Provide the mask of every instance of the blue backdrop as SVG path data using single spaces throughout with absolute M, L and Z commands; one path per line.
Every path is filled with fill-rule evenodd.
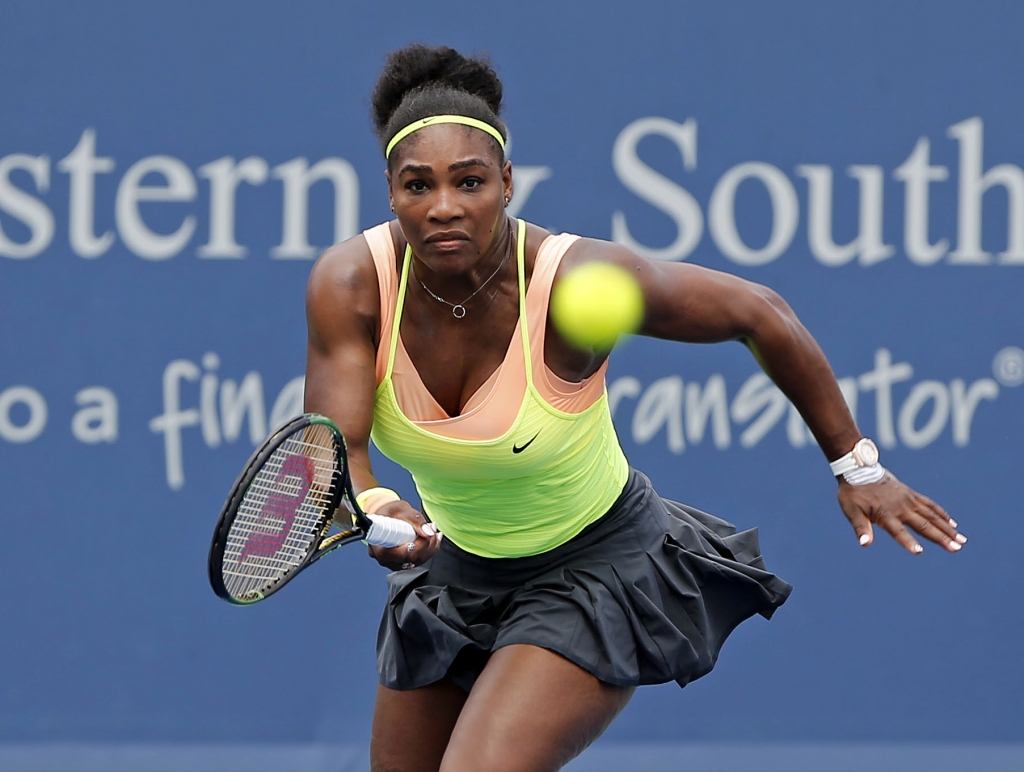
M 388 217 L 382 158 L 369 128 L 368 97 L 387 51 L 414 40 L 489 53 L 505 81 L 519 215 L 548 228 L 621 241 L 658 259 L 688 260 L 764 283 L 782 292 L 826 350 L 864 432 L 878 440 L 889 468 L 945 506 L 972 540 L 959 556 L 931 547 L 915 559 L 886 539 L 861 550 L 838 508 L 828 465 L 791 409 L 741 346 L 688 347 L 634 338 L 615 353 L 608 383 L 628 458 L 668 494 L 760 532 L 769 564 L 797 588 L 772 623 L 755 620 L 736 631 L 713 674 L 681 691 L 672 685 L 643 689 L 605 737 L 607 743 L 1022 743 L 1021 597 L 1019 471 L 1024 423 L 1024 335 L 1020 304 L 1024 260 L 1024 104 L 1016 94 L 1024 58 L 1018 39 L 1024 12 L 1015 3 L 609 2 L 588 5 L 530 0 L 509 7 L 476 4 L 35 2 L 2 0 L 0 10 L 0 473 L 3 654 L 0 670 L 0 762 L 26 767 L 52 747 L 253 743 L 366 745 L 375 679 L 373 650 L 384 572 L 361 555 L 336 555 L 266 604 L 239 610 L 216 600 L 205 581 L 210 532 L 231 482 L 266 430 L 300 408 L 305 343 L 304 288 L 312 260 L 324 247 Z M 381 479 L 412 496 L 408 476 L 381 460 Z

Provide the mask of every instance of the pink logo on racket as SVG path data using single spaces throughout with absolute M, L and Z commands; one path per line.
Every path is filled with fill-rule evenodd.
M 314 474 L 314 466 L 312 460 L 306 456 L 292 455 L 285 460 L 272 485 L 273 490 L 268 496 L 261 510 L 260 515 L 244 545 L 238 559 L 239 564 L 250 555 L 265 556 L 274 555 L 284 543 L 290 531 L 299 508 L 308 494 Z M 286 488 L 284 482 L 290 477 L 297 481 Z M 277 530 L 265 530 L 268 526 Z

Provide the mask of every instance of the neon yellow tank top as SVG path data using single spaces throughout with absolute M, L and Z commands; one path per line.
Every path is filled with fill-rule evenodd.
M 409 419 L 398 405 L 393 374 L 405 293 L 411 268 L 411 248 L 406 248 L 391 327 L 386 369 L 376 391 L 372 439 L 384 455 L 410 471 L 422 501 L 424 511 L 458 547 L 483 557 L 516 557 L 543 553 L 567 541 L 605 513 L 621 492 L 628 475 L 628 465 L 615 433 L 602 380 L 602 396 L 579 413 L 566 412 L 550 405 L 536 389 L 534 369 L 543 356 L 531 357 L 525 278 L 525 221 L 519 220 L 517 253 L 521 340 L 525 365 L 525 395 L 510 429 L 493 439 L 460 439 L 434 433 Z

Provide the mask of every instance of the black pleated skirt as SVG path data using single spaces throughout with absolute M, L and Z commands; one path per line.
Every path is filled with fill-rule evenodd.
M 739 623 L 758 613 L 767 618 L 787 599 L 792 587 L 765 569 L 755 528 L 739 533 L 731 524 L 688 506 L 658 497 L 647 477 L 633 469 L 620 497 L 606 514 L 568 542 L 546 553 L 520 558 L 485 558 L 469 553 L 445 539 L 439 552 L 423 566 L 388 575 L 389 596 L 378 635 L 377 655 L 380 683 L 395 689 L 419 688 L 448 676 L 467 692 L 493 652 L 509 644 L 531 644 L 555 651 L 608 684 L 630 686 L 677 681 L 681 686 L 711 671 L 726 638 Z

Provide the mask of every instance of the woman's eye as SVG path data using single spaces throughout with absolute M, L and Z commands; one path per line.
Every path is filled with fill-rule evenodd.
M 482 184 L 482 180 L 478 178 L 468 178 L 463 181 L 463 186 L 469 188 L 474 188 L 478 187 Z
M 407 183 L 406 188 L 411 191 L 416 192 L 421 192 L 426 189 L 425 183 L 419 180 L 415 180 Z

